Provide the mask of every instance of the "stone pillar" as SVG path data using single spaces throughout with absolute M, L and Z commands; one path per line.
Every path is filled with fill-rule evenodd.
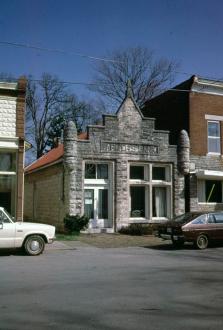
M 77 156 L 77 130 L 75 125 L 73 121 L 69 121 L 65 128 L 64 135 L 64 160 L 65 178 L 64 182 L 65 200 L 65 210 L 66 214 L 73 215 L 77 215 L 76 202 L 76 178 Z
M 185 212 L 185 204 L 186 206 L 185 200 L 186 196 L 185 195 L 185 176 L 189 174 L 190 166 L 190 143 L 188 134 L 186 130 L 182 130 L 179 135 L 177 155 L 178 157 L 178 170 L 176 171 L 175 180 L 175 215 L 179 215 Z
M 178 168 L 180 173 L 186 175 L 184 174 L 188 174 L 190 169 L 190 143 L 188 133 L 185 131 L 187 130 L 182 130 L 180 133 L 178 144 Z
M 126 226 L 128 225 L 129 217 L 129 211 L 127 202 L 129 198 L 128 183 L 128 161 L 123 157 L 119 157 L 121 158 L 117 160 L 116 167 L 116 228 L 117 230 L 121 228 L 122 226 Z

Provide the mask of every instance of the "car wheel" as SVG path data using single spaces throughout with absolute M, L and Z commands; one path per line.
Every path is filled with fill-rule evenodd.
M 41 236 L 37 235 L 31 235 L 33 236 L 29 236 L 25 241 L 24 246 L 25 251 L 28 255 L 35 256 L 40 254 L 44 251 L 45 245 L 44 239 Z
M 202 234 L 201 234 L 197 237 L 196 242 L 196 247 L 200 249 L 204 249 L 207 248 L 209 241 L 208 242 L 208 237 L 206 235 Z
M 172 243 L 175 248 L 179 248 L 183 247 L 184 243 L 184 241 L 182 240 L 176 240 L 172 239 Z

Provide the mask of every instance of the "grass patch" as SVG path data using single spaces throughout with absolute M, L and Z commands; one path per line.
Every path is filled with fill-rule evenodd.
M 80 233 L 70 234 L 63 234 L 60 233 L 56 234 L 56 240 L 59 241 L 74 241 L 78 240 L 79 234 Z

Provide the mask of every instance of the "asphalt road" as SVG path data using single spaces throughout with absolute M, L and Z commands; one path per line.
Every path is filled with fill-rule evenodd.
M 127 330 L 137 329 L 166 330 L 223 329 L 223 247 L 212 248 L 202 251 L 195 250 L 189 246 L 181 250 L 174 250 L 169 246 L 159 246 L 151 248 L 129 248 L 101 249 L 77 245 L 67 246 L 57 242 L 54 248 L 49 248 L 40 257 L 28 257 L 21 254 L 1 253 L 0 258 L 0 330 L 68 329 Z

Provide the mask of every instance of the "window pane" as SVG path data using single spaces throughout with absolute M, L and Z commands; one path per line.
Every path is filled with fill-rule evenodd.
M 14 175 L 1 175 L 0 178 L 0 206 L 4 207 L 12 216 L 15 216 L 15 199 L 16 195 L 15 192 L 15 188 L 16 176 Z
M 208 140 L 208 152 L 219 153 L 220 153 L 220 138 L 213 138 L 209 137 Z
M 85 164 L 85 178 L 88 179 L 96 179 L 96 168 L 95 164 Z
M 205 214 L 203 215 L 202 215 L 198 217 L 191 222 L 193 224 L 205 224 L 207 221 L 207 215 Z
M 144 178 L 144 166 L 130 166 L 130 179 L 139 179 L 143 180 Z
M 152 172 L 152 179 L 155 180 L 161 180 L 165 181 L 166 179 L 165 172 L 166 168 L 164 167 L 153 167 Z
M 214 214 L 214 216 L 217 224 L 218 223 L 223 223 L 223 214 Z
M 216 137 L 220 137 L 220 131 L 219 122 L 208 122 L 208 136 L 211 137 L 209 136 Z
M 98 164 L 97 167 L 97 179 L 108 179 L 108 165 L 106 164 Z
M 10 221 L 6 215 L 1 211 L 0 212 L 0 221 L 6 223 L 10 223 Z
M 212 203 L 210 202 L 217 203 L 221 203 L 222 201 L 222 182 L 220 181 L 206 180 L 205 183 L 206 201 L 207 202 Z
M 166 188 L 162 187 L 153 187 L 153 198 L 152 196 L 153 202 L 152 200 L 153 206 L 153 217 L 165 217 L 167 216 L 167 212 L 166 197 L 167 199 L 166 192 Z
M 100 189 L 98 199 L 99 197 L 98 204 L 98 218 L 101 219 L 108 219 L 108 190 L 106 189 Z
M 84 211 L 85 215 L 87 215 L 90 219 L 94 219 L 94 190 L 92 189 L 86 189 L 84 192 Z
M 135 187 L 131 186 L 130 188 L 131 200 L 131 212 L 130 216 L 133 217 L 145 217 L 145 187 Z
M 15 160 L 15 156 L 17 155 L 10 153 L 0 153 L 0 171 L 15 171 L 16 169 Z

